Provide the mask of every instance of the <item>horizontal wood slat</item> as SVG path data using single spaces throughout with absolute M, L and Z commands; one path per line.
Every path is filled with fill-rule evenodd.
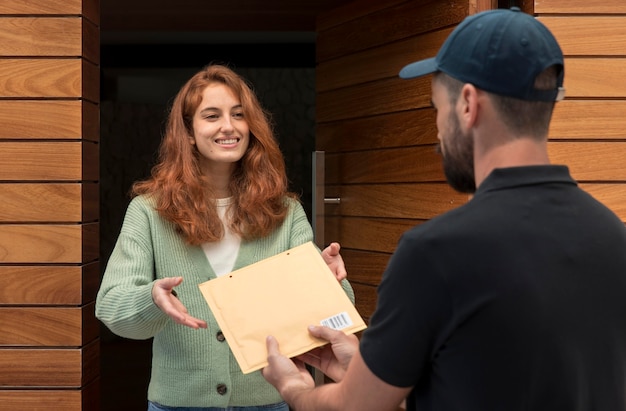
M 75 181 L 84 180 L 97 181 L 99 177 L 99 166 L 98 145 L 88 142 L 40 142 L 28 141 L 24 142 L 0 141 L 0 180 L 11 181 Z
M 583 182 L 590 182 L 597 181 L 602 182 L 617 181 L 626 182 L 626 142 L 550 142 L 548 145 L 548 151 L 552 163 L 557 164 L 564 164 L 568 165 L 573 177 L 577 180 Z
M 0 139 L 83 139 L 93 141 L 99 141 L 99 107 L 95 104 L 78 100 L 0 100 Z M 36 115 L 25 116 L 24 113 L 36 113 Z
M 99 371 L 99 340 L 95 340 L 82 348 L 0 348 L 0 387 L 14 388 L 21 387 L 71 387 L 78 388 L 96 379 Z
M 358 250 L 387 253 L 392 253 L 395 249 L 400 236 L 409 229 L 423 222 L 424 220 L 376 218 L 346 217 L 338 218 L 340 217 L 327 216 L 325 220 L 325 230 L 327 241 L 339 241 L 343 249 L 346 248 Z
M 547 26 L 557 39 L 563 51 L 566 56 L 600 56 L 604 55 L 619 56 L 626 56 L 626 29 L 626 16 L 583 16 L 579 17 L 573 16 L 539 16 L 538 19 Z
M 333 7 L 330 11 L 318 14 L 316 25 L 316 31 L 322 31 L 347 22 L 379 11 L 386 8 L 405 2 L 407 0 L 387 0 L 383 3 L 378 0 L 361 0 L 358 2 L 350 2 L 339 7 Z
M 534 9 L 535 13 L 548 13 L 577 14 L 613 14 L 626 13 L 626 3 L 622 0 L 604 0 L 600 1 L 580 0 L 536 0 L 535 2 Z
M 341 120 L 351 119 L 412 109 L 428 107 L 431 105 L 431 80 L 428 76 L 419 79 L 405 80 L 399 78 L 387 79 L 317 94 L 316 113 L 316 119 L 318 123 Z
M 341 254 L 345 264 L 349 280 L 351 284 L 358 283 L 375 286 L 378 285 L 391 255 L 387 253 L 381 253 L 348 249 L 342 246 Z
M 34 224 L 21 225 L 17 224 L 0 224 L 0 262 L 12 264 L 19 263 L 31 264 L 36 263 L 56 263 L 67 264 L 72 263 L 79 264 L 97 260 L 99 253 L 98 223 L 91 223 L 82 225 Z
M 342 187 L 341 202 L 338 207 L 340 215 L 347 216 L 398 218 L 423 219 L 429 219 L 466 203 L 469 199 L 469 195 L 457 193 L 445 183 L 437 184 L 383 184 L 361 185 L 346 185 Z
M 549 134 L 551 139 L 626 139 L 626 101 L 616 100 L 566 100 L 556 103 Z
M 94 313 L 95 307 L 93 302 L 85 306 L 79 307 L 0 307 L 0 346 L 80 346 L 98 337 L 99 331 Z
M 45 15 L 49 14 L 53 15 L 66 14 L 73 14 L 77 15 L 81 14 L 83 8 L 82 4 L 84 0 L 7 0 L 3 0 L 0 4 L 0 14 L 17 15 Z
M 96 380 L 79 389 L 46 389 L 42 390 L 30 389 L 0 389 L 0 411 L 94 411 L 100 409 L 100 381 Z
M 316 69 L 316 90 L 320 92 L 386 78 L 396 78 L 402 67 L 410 62 L 435 56 L 444 40 L 453 29 L 449 28 L 428 33 L 379 47 L 371 48 L 363 51 L 320 63 Z
M 423 109 L 421 110 L 413 110 L 338 122 L 327 123 L 318 125 L 316 133 L 316 144 L 317 150 L 328 152 L 334 152 L 368 150 L 383 148 L 402 147 L 418 145 L 433 144 L 438 142 L 435 115 L 435 111 L 431 109 Z
M 0 222 L 80 222 L 97 220 L 99 216 L 99 188 L 97 183 L 84 183 L 50 184 L 46 183 L 36 184 L 6 184 L 0 183 L 0 197 L 2 204 L 0 211 Z
M 626 98 L 626 58 L 566 58 L 565 63 L 565 75 L 564 86 L 566 90 L 566 97 L 585 98 Z
M 434 145 L 396 149 L 378 150 L 326 155 L 326 184 L 387 183 L 430 182 L 445 182 L 440 154 L 436 153 Z M 626 181 L 626 142 L 608 142 L 598 141 L 582 142 L 557 140 L 547 143 L 552 163 L 569 165 L 576 180 L 587 181 L 593 180 L 604 181 Z M 602 159 L 600 161 L 589 161 L 590 158 Z
M 371 316 L 375 309 L 377 300 L 377 291 L 375 286 L 356 283 L 352 284 L 352 285 L 355 296 L 355 307 L 366 323 L 368 323 Z
M 317 62 L 320 63 L 331 59 L 407 38 L 443 27 L 455 25 L 468 15 L 468 0 L 450 0 L 445 2 L 426 0 L 417 0 L 399 4 L 347 21 L 342 24 L 317 33 Z
M 326 184 L 385 183 L 418 182 L 445 182 L 442 165 L 441 157 L 435 150 L 435 146 L 422 146 L 399 149 L 393 149 L 337 154 L 330 154 L 326 156 Z
M 45 56 L 56 57 L 65 56 L 80 57 L 83 51 L 82 42 L 83 20 L 79 17 L 5 17 L 0 20 L 0 56 L 12 57 L 23 56 L 36 56 L 41 57 Z
M 0 266 L 0 305 L 80 305 L 95 300 L 100 281 L 99 262 L 92 262 L 81 266 L 34 266 L 22 265 L 14 266 L 4 265 Z
M 81 74 L 83 62 L 79 59 L 0 59 L 0 97 L 40 98 L 49 97 L 57 97 L 80 98 L 82 94 L 82 78 Z M 35 116 L 25 116 L 30 118 Z

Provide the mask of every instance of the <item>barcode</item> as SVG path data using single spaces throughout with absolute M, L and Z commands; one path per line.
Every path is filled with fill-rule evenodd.
M 321 321 L 321 325 L 338 330 L 346 328 L 353 324 L 349 316 L 345 311 L 334 316 L 328 318 Z

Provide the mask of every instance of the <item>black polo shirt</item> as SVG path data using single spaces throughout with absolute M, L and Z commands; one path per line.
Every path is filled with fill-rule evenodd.
M 626 410 L 626 228 L 614 213 L 578 187 L 565 166 L 532 166 L 493 170 L 467 204 L 413 228 L 403 235 L 388 265 L 378 290 L 378 305 L 367 330 L 363 333 L 360 349 L 366 364 L 375 375 L 393 386 L 414 387 L 407 401 L 408 409 L 423 411 L 609 410 L 616 411 Z

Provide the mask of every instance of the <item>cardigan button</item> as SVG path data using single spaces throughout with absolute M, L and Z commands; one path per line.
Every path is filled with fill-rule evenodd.
M 216 339 L 220 342 L 221 342 L 225 341 L 225 337 L 223 333 L 220 331 L 219 330 L 216 334 Z
M 219 395 L 224 395 L 228 392 L 227 387 L 225 384 L 219 384 L 216 386 L 216 390 Z

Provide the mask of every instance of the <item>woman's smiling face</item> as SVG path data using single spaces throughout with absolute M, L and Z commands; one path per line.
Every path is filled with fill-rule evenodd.
M 207 86 L 202 94 L 202 100 L 193 117 L 193 134 L 192 144 L 195 144 L 201 156 L 200 163 L 203 168 L 211 168 L 224 164 L 231 168 L 244 156 L 249 144 L 249 127 L 244 115 L 240 100 L 230 88 L 221 83 L 212 83 Z

